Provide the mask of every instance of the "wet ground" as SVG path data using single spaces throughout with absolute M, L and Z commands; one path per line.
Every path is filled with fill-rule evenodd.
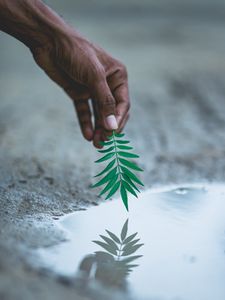
M 128 67 L 132 100 L 132 117 L 126 129 L 126 133 L 134 146 L 137 153 L 141 155 L 140 163 L 145 169 L 142 179 L 145 183 L 146 188 L 170 184 L 177 184 L 200 182 L 223 182 L 225 178 L 225 102 L 224 97 L 225 75 L 225 28 L 225 1 L 178 1 L 174 0 L 162 1 L 115 1 L 96 1 L 87 2 L 81 1 L 48 1 L 51 5 L 71 23 L 92 40 L 100 44 L 116 57 L 122 60 Z M 55 245 L 66 239 L 65 232 L 57 227 L 54 220 L 62 215 L 94 206 L 102 201 L 89 187 L 96 172 L 95 160 L 97 155 L 93 147 L 82 139 L 71 103 L 59 88 L 48 79 L 43 72 L 36 67 L 28 50 L 15 40 L 1 33 L 0 38 L 0 170 L 0 299 L 19 299 L 23 300 L 38 299 L 80 299 L 79 288 L 74 284 L 56 276 L 47 270 L 34 270 L 27 261 L 31 254 L 30 250 Z M 119 295 L 105 295 L 103 291 L 93 290 L 82 295 L 81 299 L 119 299 Z

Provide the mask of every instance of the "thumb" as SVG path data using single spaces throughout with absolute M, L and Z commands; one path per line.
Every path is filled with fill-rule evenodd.
M 98 107 L 102 125 L 106 130 L 116 130 L 118 127 L 117 121 L 115 116 L 116 108 L 116 102 L 106 81 L 107 80 L 102 80 L 102 81 L 95 84 L 94 89 L 94 99 Z

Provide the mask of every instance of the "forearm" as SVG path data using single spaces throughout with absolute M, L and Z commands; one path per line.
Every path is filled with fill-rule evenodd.
M 30 48 L 42 46 L 49 42 L 53 42 L 52 40 L 57 36 L 62 35 L 68 28 L 67 24 L 52 10 L 41 1 L 37 0 L 0 0 L 0 30 L 1 30 L 13 36 L 18 39 Z

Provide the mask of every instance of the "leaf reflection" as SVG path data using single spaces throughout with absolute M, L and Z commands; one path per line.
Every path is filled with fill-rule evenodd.
M 107 235 L 100 235 L 101 240 L 93 240 L 94 243 L 103 249 L 100 251 L 96 251 L 94 254 L 88 255 L 83 259 L 79 267 L 79 269 L 83 276 L 87 279 L 93 278 L 105 285 L 124 289 L 126 286 L 126 278 L 135 267 L 138 267 L 138 264 L 134 263 L 139 258 L 143 255 L 133 255 L 137 250 L 145 244 L 139 243 L 140 239 L 137 238 L 138 232 L 128 235 L 128 218 L 122 228 L 120 235 L 117 235 L 110 231 L 105 229 Z

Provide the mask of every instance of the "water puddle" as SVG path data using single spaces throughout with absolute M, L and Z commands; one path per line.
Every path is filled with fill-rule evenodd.
M 207 186 L 193 186 L 168 188 L 143 192 L 138 200 L 131 197 L 129 201 L 130 212 L 127 214 L 120 200 L 109 201 L 97 207 L 93 207 L 85 211 L 72 213 L 55 222 L 67 232 L 68 241 L 53 247 L 37 250 L 42 265 L 60 274 L 82 278 L 87 281 L 96 281 L 102 285 L 115 288 L 133 296 L 134 299 L 206 300 L 225 300 L 225 286 L 224 282 L 225 274 L 225 186 L 219 185 L 211 185 Z

